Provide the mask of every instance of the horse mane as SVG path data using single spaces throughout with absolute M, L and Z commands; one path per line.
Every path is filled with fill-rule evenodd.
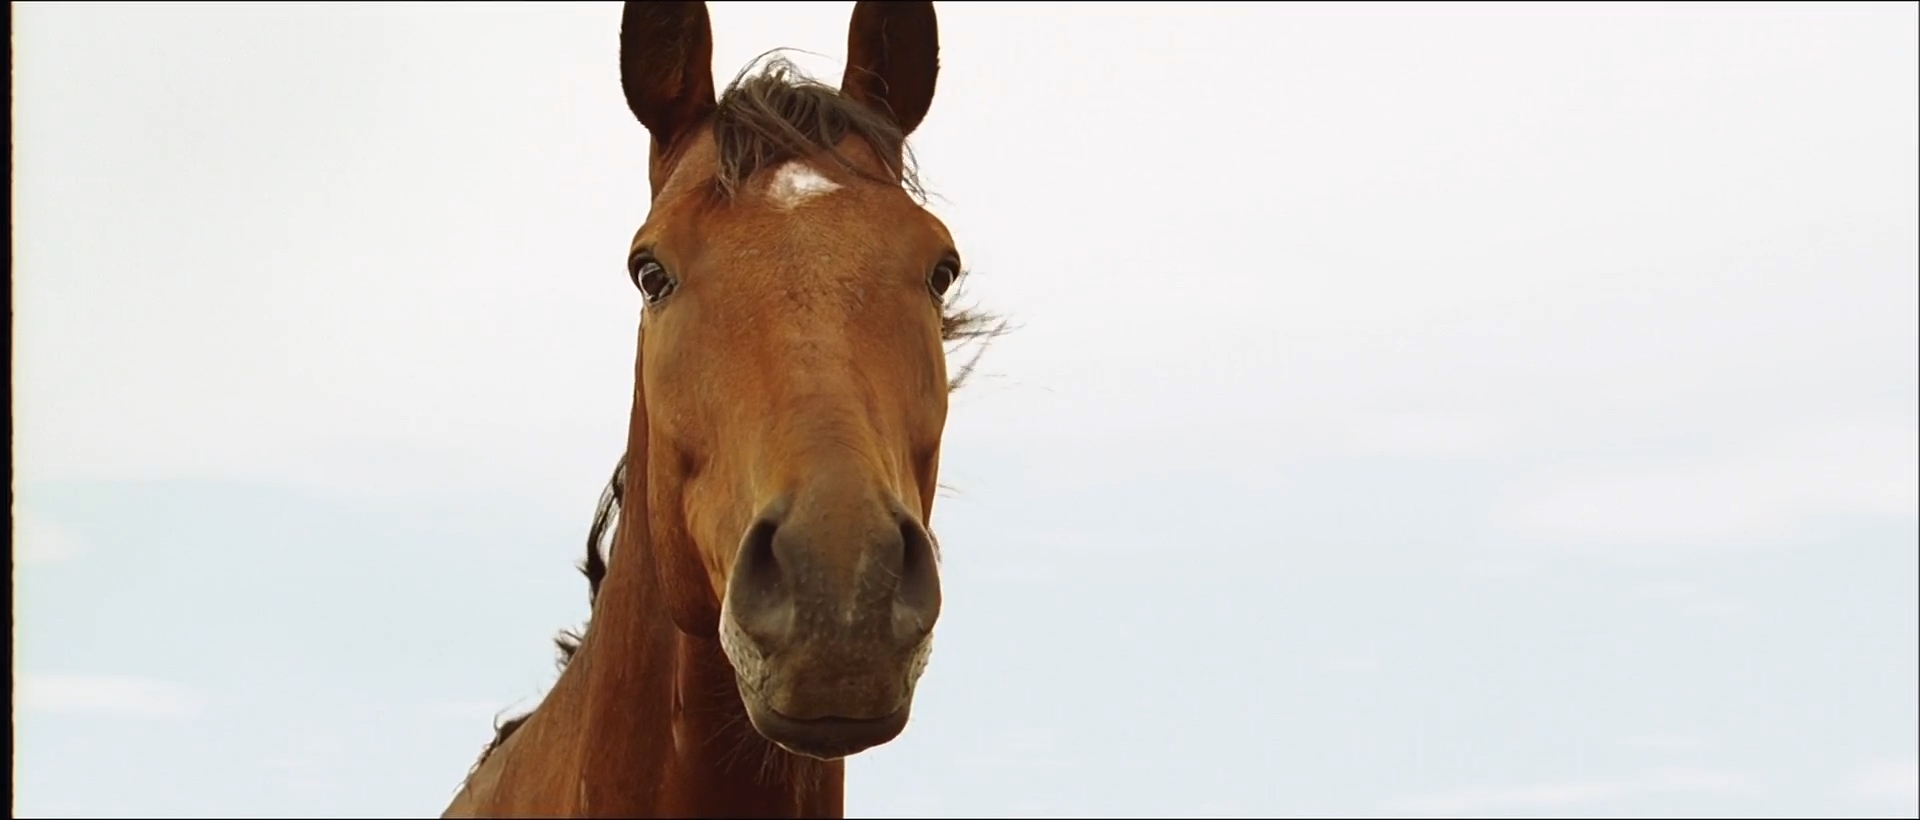
M 764 55 L 743 69 L 721 95 L 710 120 L 718 154 L 713 186 L 723 198 L 731 198 L 756 172 L 817 153 L 824 153 L 850 172 L 878 183 L 902 185 L 909 193 L 924 201 L 924 193 L 906 137 L 888 114 L 842 95 L 837 89 L 810 78 L 784 57 Z M 887 175 L 878 177 L 850 161 L 836 149 L 848 135 L 857 136 L 871 146 L 885 164 Z
M 721 95 L 711 121 L 719 153 L 719 170 L 713 181 L 715 194 L 730 199 L 745 181 L 760 170 L 816 153 L 829 155 L 849 171 L 872 180 L 874 176 L 839 153 L 836 147 L 850 134 L 865 140 L 885 162 L 890 179 L 874 180 L 899 185 L 924 203 L 925 198 L 905 136 L 888 116 L 841 95 L 838 90 L 806 77 L 786 59 L 775 57 L 759 71 L 743 70 Z M 622 504 L 627 464 L 623 453 L 602 493 L 588 534 L 585 558 L 577 565 L 588 581 L 590 613 L 604 580 Z M 955 304 L 965 271 L 943 307 L 941 333 L 952 354 L 955 345 L 977 340 L 984 342 L 1009 330 L 1007 323 L 987 313 Z M 534 714 L 532 710 L 500 722 L 469 774 L 476 770 Z M 557 666 L 563 671 L 577 653 L 591 624 L 591 617 L 577 629 L 563 629 L 555 640 L 558 651 Z M 958 390 L 973 372 L 985 345 L 950 376 L 949 391 Z

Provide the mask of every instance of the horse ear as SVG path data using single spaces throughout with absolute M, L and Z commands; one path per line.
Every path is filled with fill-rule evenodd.
M 930 107 L 939 71 L 937 18 L 931 2 L 911 2 L 863 0 L 856 3 L 850 23 L 847 66 L 841 84 L 841 94 L 890 115 L 902 132 L 909 135 L 920 124 Z
M 622 88 L 629 108 L 662 148 L 673 145 L 688 129 L 702 121 L 716 105 L 712 71 L 712 41 L 710 21 L 705 2 L 625 2 L 622 16 L 619 55 Z

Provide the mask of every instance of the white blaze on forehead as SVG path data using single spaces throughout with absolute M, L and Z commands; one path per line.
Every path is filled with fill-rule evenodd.
M 816 197 L 838 190 L 840 186 L 803 162 L 796 160 L 787 163 L 776 170 L 768 191 L 769 198 L 779 207 L 791 208 Z

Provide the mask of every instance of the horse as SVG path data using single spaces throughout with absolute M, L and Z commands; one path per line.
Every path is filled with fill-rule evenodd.
M 592 612 L 583 631 L 562 633 L 560 677 L 532 712 L 501 724 L 442 817 L 843 817 L 844 760 L 895 738 L 906 728 L 942 602 L 937 543 L 930 529 L 949 394 L 973 367 L 948 368 L 954 343 L 1005 329 L 953 300 L 964 269 L 951 233 L 926 207 L 907 140 L 929 112 L 939 67 L 937 17 L 931 2 L 861 1 L 851 13 L 846 67 L 838 89 L 813 81 L 779 58 L 715 94 L 710 18 L 703 2 L 626 2 L 619 30 L 619 73 L 627 107 L 649 135 L 650 208 L 623 261 L 640 303 L 628 441 L 597 508 L 584 560 Z

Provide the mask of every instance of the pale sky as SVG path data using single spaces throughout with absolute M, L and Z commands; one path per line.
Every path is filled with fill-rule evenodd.
M 937 513 L 947 603 L 906 735 L 848 764 L 848 813 L 863 816 L 1920 816 L 1920 319 L 1920 18 L 1914 5 L 1575 5 L 943 4 L 943 74 L 914 150 L 970 268 L 969 298 L 1016 321 L 953 403 Z M 622 269 L 627 241 L 646 214 L 645 141 L 617 87 L 618 4 L 141 5 L 14 4 L 15 809 L 19 817 L 437 816 L 503 712 L 530 708 L 555 677 L 550 636 L 588 612 L 576 562 L 597 495 L 624 443 L 638 300 Z M 825 80 L 838 80 L 851 3 L 714 3 L 717 77 L 778 46 Z

